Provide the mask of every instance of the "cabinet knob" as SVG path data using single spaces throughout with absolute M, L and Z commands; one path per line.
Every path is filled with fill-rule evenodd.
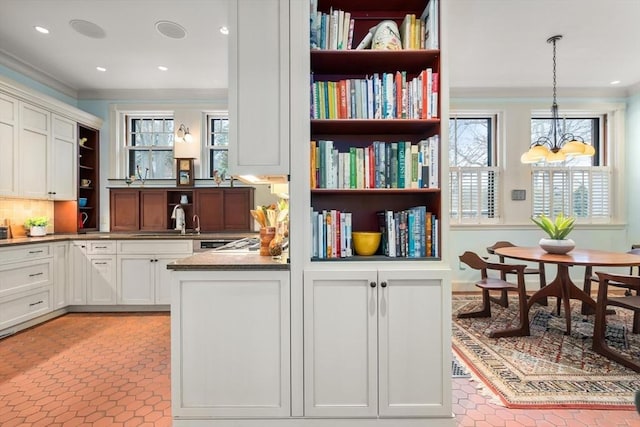
M 382 283 L 381 281 L 381 287 L 383 288 L 387 287 L 387 282 L 383 281 Z
M 375 288 L 376 286 L 376 282 L 372 281 L 371 283 L 370 281 L 370 287 Z

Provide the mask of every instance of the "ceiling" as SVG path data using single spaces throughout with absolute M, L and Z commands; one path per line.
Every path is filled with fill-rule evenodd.
M 227 24 L 227 0 L 0 0 L 0 64 L 47 84 L 73 97 L 84 98 L 114 90 L 200 90 L 223 89 L 227 87 L 227 37 L 218 32 L 220 27 Z M 451 22 L 447 22 L 451 89 L 498 88 L 549 88 L 552 82 L 552 47 L 545 40 L 556 33 L 564 35 L 557 48 L 557 79 L 559 88 L 613 89 L 611 81 L 620 80 L 615 89 L 629 91 L 640 84 L 640 57 L 636 50 L 640 35 L 640 0 L 455 0 L 439 0 L 450 2 Z M 105 38 L 93 38 L 76 32 L 68 22 L 74 19 L 82 19 L 98 25 L 105 31 Z M 160 34 L 154 26 L 159 21 L 172 21 L 186 29 L 186 37 L 177 40 Z M 47 27 L 51 34 L 43 35 L 33 30 L 36 25 Z M 95 66 L 104 66 L 108 71 L 99 73 Z M 159 65 L 167 66 L 167 71 L 157 70 Z

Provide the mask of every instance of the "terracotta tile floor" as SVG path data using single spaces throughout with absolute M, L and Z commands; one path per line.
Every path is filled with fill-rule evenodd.
M 168 313 L 106 314 L 74 313 L 66 315 L 4 339 L 0 341 L 0 427 L 25 426 L 110 426 L 171 426 L 170 389 L 170 329 Z M 454 378 L 453 383 L 453 407 L 459 427 L 516 427 L 520 426 L 551 427 L 565 426 L 640 427 L 640 416 L 634 411 L 577 410 L 566 409 L 540 410 L 523 409 L 511 410 L 490 403 L 476 391 L 474 382 L 464 378 Z

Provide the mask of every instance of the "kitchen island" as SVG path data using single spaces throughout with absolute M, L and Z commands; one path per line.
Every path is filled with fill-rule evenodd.
M 175 426 L 188 425 L 212 425 L 212 419 L 218 419 L 213 425 L 222 425 L 224 418 L 287 418 L 290 413 L 290 287 L 289 269 L 286 254 L 280 259 L 259 255 L 255 252 L 231 253 L 208 251 L 172 262 L 166 267 L 171 270 L 171 321 L 172 411 Z

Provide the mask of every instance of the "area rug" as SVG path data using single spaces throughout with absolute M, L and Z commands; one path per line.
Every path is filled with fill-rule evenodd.
M 554 314 L 555 302 L 547 307 L 535 305 L 530 311 L 531 335 L 526 337 L 500 338 L 488 338 L 487 331 L 518 326 L 517 299 L 511 299 L 508 310 L 492 303 L 492 318 L 457 319 L 455 314 L 481 308 L 480 296 L 453 296 L 453 306 L 452 339 L 454 352 L 460 360 L 489 391 L 495 394 L 501 404 L 509 408 L 518 408 L 635 409 L 633 402 L 635 391 L 640 389 L 640 375 L 592 351 L 593 315 L 585 316 L 580 314 L 580 301 L 572 301 L 572 334 L 566 336 L 563 312 L 560 318 Z M 609 345 L 633 357 L 640 358 L 640 336 L 631 333 L 632 312 L 618 309 L 616 315 L 609 315 L 607 337 Z

